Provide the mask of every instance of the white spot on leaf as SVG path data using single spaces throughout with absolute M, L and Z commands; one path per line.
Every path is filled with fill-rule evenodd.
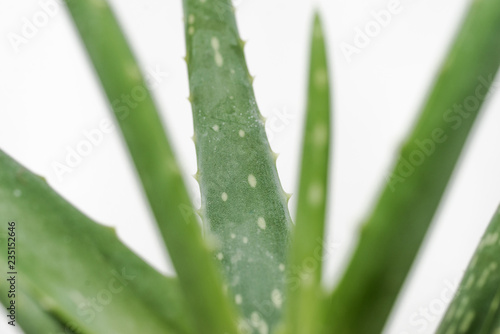
M 219 41 L 217 37 L 212 37 L 211 42 L 212 48 L 217 51 L 218 49 L 219 51 L 220 45 Z
M 223 64 L 223 58 L 221 54 L 217 52 L 215 54 L 215 62 L 217 66 L 221 67 Z
M 267 323 L 260 317 L 259 313 L 255 312 L 254 311 L 251 315 L 250 320 L 253 327 L 256 328 L 259 334 L 268 334 L 269 330 Z
M 221 67 L 223 64 L 223 58 L 219 51 L 220 45 L 218 38 L 214 36 L 211 40 L 211 45 L 214 51 L 214 59 L 217 66 Z
M 263 230 L 266 229 L 266 222 L 264 218 L 263 217 L 259 217 L 257 221 L 258 226 Z
M 283 301 L 281 293 L 278 289 L 274 289 L 271 294 L 271 299 L 276 308 L 281 308 Z
M 257 183 L 256 177 L 252 174 L 249 174 L 248 177 L 248 182 L 251 187 L 254 188 L 256 187 Z
M 235 295 L 235 302 L 238 306 L 239 305 L 242 303 L 242 296 L 240 294 L 236 294 L 238 295 Z

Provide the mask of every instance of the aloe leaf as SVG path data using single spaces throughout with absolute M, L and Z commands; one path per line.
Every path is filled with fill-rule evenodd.
M 469 12 L 443 65 L 427 102 L 414 129 L 403 145 L 396 164 L 374 209 L 362 227 L 359 241 L 346 271 L 331 298 L 328 333 L 380 333 L 426 233 L 471 129 L 497 72 L 500 61 L 500 43 L 497 38 L 500 33 L 500 2 L 493 0 L 478 0 L 472 2 Z
M 22 331 L 27 334 L 33 334 L 39 333 L 42 328 L 45 334 L 57 334 L 61 333 L 70 334 L 74 333 L 63 323 L 59 321 L 50 314 L 45 311 L 42 306 L 29 296 L 26 293 L 24 288 L 17 292 L 16 297 L 16 312 L 21 315 Z M 10 306 L 10 301 L 8 297 L 8 293 L 6 289 L 0 287 L 0 300 L 6 307 L 6 308 Z M 19 326 L 18 321 L 12 323 L 17 327 Z M 2 268 L 6 267 L 4 262 L 2 262 Z M 4 318 L 9 322 L 11 318 Z M 25 313 L 29 317 L 24 317 Z M 9 314 L 9 310 L 5 311 Z
M 288 290 L 287 311 L 287 333 L 319 333 L 322 319 L 320 315 L 322 311 L 320 302 L 324 297 L 324 292 L 321 285 L 322 261 L 322 242 L 324 235 L 328 178 L 329 147 L 330 137 L 330 99 L 326 48 L 319 15 L 316 14 L 313 28 L 310 61 L 308 98 L 302 155 L 302 162 L 299 185 L 298 202 L 289 269 L 287 273 Z
M 33 174 L 0 150 L 0 214 L 4 223 L 0 232 L 0 248 L 7 252 L 8 222 L 15 222 L 16 264 L 8 270 L 17 272 L 17 290 L 18 320 L 27 329 L 50 323 L 51 328 L 43 328 L 43 332 L 54 327 L 58 323 L 79 333 L 194 333 L 193 326 L 186 310 L 180 287 L 175 279 L 164 277 L 135 255 L 119 241 L 113 229 L 95 223 L 72 206 L 52 190 L 43 179 Z M 3 304 L 11 302 L 6 297 L 10 285 L 3 279 L 0 289 Z M 1 256 L 0 265 L 4 271 L 7 267 L 7 256 Z M 31 333 L 40 333 L 40 326 L 37 331 Z M 34 323 L 41 319 L 43 323 Z
M 108 98 L 118 122 L 146 194 L 180 281 L 190 310 L 197 324 L 199 333 L 234 333 L 236 329 L 234 312 L 222 289 L 221 277 L 211 256 L 209 248 L 202 238 L 201 231 L 183 180 L 182 174 L 169 143 L 154 103 L 132 53 L 110 8 L 104 0 L 93 1 L 67 1 L 67 5 Z
M 203 217 L 220 246 L 218 257 L 224 269 L 230 289 L 248 321 L 246 327 L 271 329 L 280 317 L 285 290 L 284 279 L 290 224 L 286 195 L 282 189 L 275 166 L 275 157 L 270 148 L 265 132 L 263 121 L 257 106 L 252 85 L 252 79 L 248 71 L 243 51 L 243 43 L 239 37 L 232 6 L 229 0 L 214 0 L 208 1 L 184 0 L 185 25 L 187 53 L 186 58 L 188 69 L 198 167 L 198 176 L 201 192 Z
M 444 317 L 436 333 L 437 334 L 464 333 L 469 334 L 491 334 L 500 331 L 500 239 L 500 206 L 489 225 L 468 266 L 457 292 Z

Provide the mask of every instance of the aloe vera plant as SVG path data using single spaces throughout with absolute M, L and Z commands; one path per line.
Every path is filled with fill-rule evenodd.
M 322 285 L 322 244 L 326 223 L 331 162 L 332 110 L 330 75 L 332 64 L 319 14 L 313 18 L 307 98 L 296 216 L 292 220 L 288 208 L 289 195 L 282 188 L 276 166 L 277 155 L 271 150 L 253 89 L 253 79 L 248 70 L 232 4 L 229 0 L 183 0 L 186 56 L 198 170 L 195 176 L 201 191 L 201 209 L 196 211 L 186 188 L 181 165 L 175 155 L 158 110 L 131 49 L 106 0 L 66 1 L 67 8 L 104 90 L 177 275 L 168 278 L 151 267 L 120 242 L 114 230 L 94 222 L 51 189 L 44 179 L 31 172 L 0 150 L 0 216 L 8 225 L 0 231 L 0 247 L 18 260 L 1 255 L 0 267 L 10 269 L 9 277 L 0 284 L 0 300 L 26 333 L 235 333 L 323 333 L 356 334 L 381 332 L 421 245 L 490 87 L 485 85 L 476 104 L 470 110 L 450 111 L 449 107 L 478 95 L 477 78 L 494 77 L 500 64 L 500 3 L 496 0 L 473 1 L 412 132 L 405 141 L 386 186 L 361 231 L 359 240 L 345 272 L 332 292 Z M 462 284 L 437 333 L 462 333 L 497 334 L 500 330 L 500 213 L 496 213 L 465 274 Z M 126 110 L 114 101 L 131 91 L 141 96 L 133 110 Z M 408 169 L 408 161 L 419 163 Z M 43 261 L 52 257 L 56 262 Z

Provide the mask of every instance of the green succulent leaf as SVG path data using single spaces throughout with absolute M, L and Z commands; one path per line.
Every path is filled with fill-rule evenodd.
M 18 322 L 11 322 L 18 327 L 20 322 L 23 332 L 27 334 L 31 334 L 40 333 L 40 329 L 43 329 L 46 334 L 58 334 L 62 333 L 67 334 L 73 334 L 74 332 L 65 324 L 45 310 L 43 308 L 37 301 L 27 294 L 26 289 L 17 290 L 15 302 L 15 311 L 17 315 Z M 10 301 L 8 295 L 7 289 L 0 288 L 0 300 L 6 307 L 10 307 Z M 8 323 L 13 320 L 10 318 L 5 318 Z M 24 317 L 23 314 L 28 314 L 30 317 Z M 10 316 L 10 309 L 6 311 Z M 21 319 L 19 319 L 19 315 L 21 315 Z
M 472 2 L 469 12 L 443 65 L 426 104 L 414 129 L 403 145 L 394 168 L 374 209 L 362 228 L 359 241 L 346 271 L 331 298 L 327 333 L 380 333 L 383 327 L 435 213 L 468 136 L 497 72 L 500 61 L 500 2 L 493 0 L 478 0 Z
M 12 246 L 11 237 L 15 238 L 16 264 L 10 271 L 16 272 L 16 300 L 18 319 L 26 333 L 52 333 L 60 333 L 61 328 L 79 333 L 194 333 L 193 324 L 188 316 L 181 290 L 176 279 L 166 277 L 157 272 L 133 253 L 119 241 L 113 229 L 95 223 L 72 206 L 51 189 L 43 179 L 31 173 L 0 150 L 0 214 L 3 221 L 0 233 L 0 248 L 6 253 L 8 243 Z M 0 299 L 7 307 L 10 303 L 8 293 L 11 275 L 7 274 L 0 285 Z M 1 256 L 0 267 L 8 269 L 7 256 Z M 8 222 L 15 222 L 14 230 L 8 230 Z
M 458 290 L 443 319 L 435 334 L 463 333 L 468 334 L 494 334 L 500 332 L 500 211 L 500 206 L 489 225 L 465 273 Z
M 323 243 L 325 223 L 328 179 L 330 129 L 330 99 L 326 47 L 319 15 L 315 15 L 313 28 L 310 60 L 308 100 L 302 154 L 302 162 L 299 185 L 298 202 L 289 268 L 287 275 L 288 288 L 286 333 L 319 333 L 322 319 L 321 314 L 323 310 L 321 302 L 324 298 L 324 292 L 321 285 Z
M 198 177 L 201 189 L 203 217 L 220 247 L 217 256 L 226 275 L 228 284 L 236 304 L 241 308 L 246 319 L 241 327 L 247 330 L 271 330 L 280 318 L 285 289 L 284 274 L 288 244 L 290 221 L 287 205 L 287 197 L 281 187 L 275 164 L 275 157 L 269 146 L 262 119 L 257 106 L 243 51 L 243 43 L 239 37 L 232 6 L 230 0 L 214 0 L 210 1 L 184 0 L 185 25 L 187 53 L 186 58 L 188 69 L 198 167 Z
M 197 324 L 198 333 L 236 333 L 235 312 L 223 292 L 220 274 L 212 257 L 208 246 L 202 238 L 200 227 L 190 199 L 186 190 L 181 171 L 168 141 L 155 105 L 133 55 L 110 8 L 104 0 L 93 1 L 66 1 L 70 12 L 112 107 L 133 161 L 175 268 L 189 308 Z M 125 97 L 130 102 L 126 108 L 121 102 Z

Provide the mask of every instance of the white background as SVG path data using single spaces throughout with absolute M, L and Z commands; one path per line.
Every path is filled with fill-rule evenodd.
M 299 148 L 305 93 L 310 24 L 314 8 L 319 6 L 327 33 L 334 90 L 335 122 L 330 209 L 330 237 L 340 246 L 329 260 L 326 280 L 330 286 L 338 276 L 355 239 L 357 226 L 366 214 L 383 182 L 398 146 L 410 128 L 469 2 L 465 0 L 401 0 L 402 11 L 348 63 L 339 47 L 343 42 L 352 44 L 356 27 L 363 28 L 372 19 L 371 12 L 385 9 L 391 0 L 326 0 L 319 3 L 303 0 L 240 0 L 235 2 L 240 33 L 248 43 L 245 51 L 251 73 L 256 75 L 255 90 L 261 111 L 278 125 L 268 129 L 273 149 L 279 153 L 278 166 L 284 188 L 289 192 L 295 192 Z M 8 33 L 20 34 L 24 18 L 31 20 L 41 9 L 38 0 L 0 0 L 0 147 L 38 174 L 44 175 L 53 187 L 81 210 L 100 222 L 116 227 L 122 240 L 155 267 L 166 273 L 172 273 L 144 199 L 117 131 L 109 134 L 78 167 L 59 181 L 51 166 L 55 162 L 64 162 L 67 146 L 74 148 L 85 138 L 82 132 L 97 128 L 100 121 L 110 116 L 106 102 L 66 12 L 59 5 L 57 14 L 16 52 L 9 42 Z M 500 141 L 500 94 L 496 94 L 482 114 L 437 215 L 429 237 L 384 333 L 395 334 L 432 333 L 439 321 L 435 315 L 442 304 L 442 294 L 449 295 L 448 284 L 459 279 L 484 229 L 500 201 L 500 155 L 497 148 Z M 143 69 L 156 68 L 169 74 L 153 91 L 195 200 L 199 203 L 198 186 L 189 175 L 196 171 L 195 150 L 191 141 L 192 129 L 186 68 L 183 61 L 184 47 L 181 0 L 112 0 L 112 4 Z M 19 333 L 9 328 L 2 316 L 0 328 L 1 333 Z M 433 307 L 427 320 L 418 313 L 429 306 Z M 290 115 L 283 121 L 278 118 L 279 113 Z M 420 323 L 409 321 L 412 314 Z

